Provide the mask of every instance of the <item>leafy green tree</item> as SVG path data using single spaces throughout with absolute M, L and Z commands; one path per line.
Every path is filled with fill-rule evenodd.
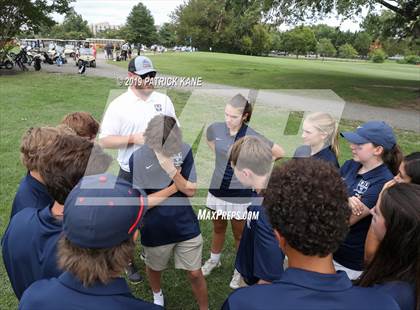
M 349 58 L 351 59 L 357 57 L 357 52 L 351 44 L 346 43 L 346 44 L 340 46 L 338 50 L 339 57 L 344 58 Z
M 63 22 L 52 27 L 48 29 L 43 29 L 44 33 L 42 33 L 42 36 L 54 38 L 67 39 L 85 39 L 94 36 L 88 26 L 88 22 L 84 20 L 82 16 L 76 13 L 72 7 L 67 13 L 65 17 Z
M 268 54 L 271 48 L 272 44 L 271 38 L 268 30 L 266 26 L 259 24 L 257 24 L 253 26 L 251 36 L 252 47 L 251 48 L 251 55 L 257 55 Z
M 325 24 L 319 24 L 317 25 L 311 26 L 311 28 L 313 31 L 318 42 L 322 39 L 324 38 L 329 39 L 332 43 L 335 39 L 337 34 L 338 29 L 334 27 L 329 26 Z
M 23 31 L 29 31 L 38 32 L 41 26 L 53 26 L 55 23 L 51 16 L 52 13 L 56 13 L 63 14 L 69 10 L 69 4 L 73 0 L 57 0 L 53 1 L 45 0 L 39 0 L 35 1 L 27 0 L 0 0 L 0 51 L 4 48 L 9 41 Z
M 332 43 L 330 39 L 326 38 L 321 38 L 317 45 L 317 53 L 322 57 L 332 57 L 336 56 L 337 52 L 337 51 Z
M 140 43 L 149 46 L 153 44 L 157 43 L 157 35 L 156 28 L 154 24 L 154 19 L 147 7 L 141 3 L 139 3 L 133 7 L 128 17 L 126 22 L 127 36 L 127 40 L 131 43 Z
M 370 35 L 366 32 L 359 32 L 357 33 L 356 33 L 353 45 L 356 50 L 357 50 L 358 54 L 362 56 L 367 57 L 368 54 L 372 43 L 372 36 Z
M 316 44 L 317 44 L 314 33 L 309 27 L 299 26 L 285 33 L 283 37 L 284 47 L 287 52 L 295 54 L 297 59 L 299 55 L 305 54 L 311 51 L 316 51 Z
M 160 29 L 158 33 L 158 40 L 160 44 L 166 47 L 171 47 L 176 45 L 176 33 L 175 26 L 172 24 L 168 23 L 164 23 Z
M 420 6 L 418 0 L 400 0 L 396 1 L 390 0 L 326 0 L 322 1 L 314 0 L 264 0 L 264 11 L 269 13 L 271 17 L 277 19 L 280 23 L 285 21 L 297 23 L 307 19 L 317 19 L 325 17 L 333 13 L 337 13 L 345 19 L 348 19 L 358 15 L 361 15 L 364 9 L 374 11 L 378 8 L 394 13 L 392 20 L 394 25 L 393 34 L 400 36 L 411 36 L 415 38 L 420 38 Z

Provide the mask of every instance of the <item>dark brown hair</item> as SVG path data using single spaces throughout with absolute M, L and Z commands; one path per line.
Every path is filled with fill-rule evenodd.
M 262 176 L 267 174 L 270 172 L 272 165 L 272 153 L 271 149 L 269 145 L 266 141 L 261 138 L 253 136 L 245 136 L 236 141 L 232 146 L 230 151 L 229 160 L 232 164 L 232 166 L 236 166 L 239 170 L 240 169 L 248 168 L 256 174 Z
M 404 164 L 404 168 L 407 175 L 411 179 L 411 183 L 418 184 L 420 184 L 420 152 L 413 152 L 405 157 L 403 160 Z
M 403 154 L 401 151 L 400 147 L 396 144 L 392 149 L 388 150 L 387 151 L 384 147 L 381 157 L 383 161 L 388 168 L 392 173 L 393 175 L 397 175 L 399 171 L 399 167 L 403 159 Z M 373 144 L 375 147 L 379 146 L 373 143 Z
M 175 119 L 172 117 L 164 115 L 157 115 L 151 119 L 144 133 L 145 144 L 155 151 L 161 153 L 166 156 L 171 156 L 176 154 L 181 151 L 182 141 L 182 134 L 180 129 L 177 124 Z
M 347 203 L 348 198 L 346 188 L 337 169 L 328 163 L 311 158 L 292 159 L 282 166 L 274 168 L 264 196 L 264 203 L 267 207 L 269 216 L 273 229 L 277 230 L 286 240 L 290 246 L 304 255 L 324 257 L 336 251 L 348 232 L 351 211 Z
M 230 100 L 228 104 L 237 109 L 241 110 L 242 112 L 242 117 L 246 116 L 244 123 L 248 123 L 250 120 L 252 115 L 253 107 L 249 101 L 243 96 L 241 94 L 237 94 Z
M 61 269 L 71 273 L 82 282 L 85 287 L 90 286 L 98 282 L 106 284 L 116 277 L 120 276 L 133 258 L 136 245 L 132 237 L 113 248 L 95 249 L 81 248 L 73 244 L 63 235 L 58 243 L 58 264 Z
M 409 183 L 400 183 L 392 186 L 384 190 L 381 195 L 379 204 L 380 210 L 385 220 L 386 232 L 372 260 L 356 283 L 361 286 L 366 287 L 393 281 L 404 281 L 416 286 L 417 309 L 420 309 L 419 300 L 420 302 L 420 209 L 419 205 L 420 197 L 420 185 Z
M 107 170 L 113 159 L 108 155 L 98 146 L 86 139 L 76 135 L 71 135 L 65 134 L 58 137 L 54 142 L 50 144 L 41 151 L 39 156 L 40 160 L 39 169 L 40 174 L 44 181 L 48 191 L 53 198 L 62 205 L 68 194 L 84 175 L 89 175 L 102 173 Z
M 99 123 L 94 119 L 92 115 L 86 112 L 75 112 L 66 115 L 60 123 L 66 125 L 75 131 L 77 135 L 90 139 L 94 139 L 98 133 L 99 127 Z

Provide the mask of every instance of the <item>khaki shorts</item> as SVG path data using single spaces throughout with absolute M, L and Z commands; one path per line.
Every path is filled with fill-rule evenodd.
M 176 243 L 153 247 L 142 246 L 144 250 L 144 259 L 146 266 L 155 271 L 161 271 L 167 268 L 168 262 L 174 252 L 174 258 L 175 268 L 191 271 L 199 270 L 201 268 L 202 260 L 202 253 L 203 241 L 201 233 L 200 235 L 188 240 Z

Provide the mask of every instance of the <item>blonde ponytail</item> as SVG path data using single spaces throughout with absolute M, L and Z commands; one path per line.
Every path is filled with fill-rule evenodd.
M 306 117 L 305 121 L 309 121 L 315 128 L 328 135 L 325 142 L 326 145 L 331 146 L 331 149 L 338 158 L 340 153 L 339 146 L 339 136 L 338 123 L 329 113 L 321 112 L 316 112 L 311 114 Z

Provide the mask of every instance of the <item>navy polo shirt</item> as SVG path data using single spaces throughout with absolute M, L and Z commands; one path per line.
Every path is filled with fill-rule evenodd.
M 49 206 L 39 210 L 31 208 L 27 208 L 17 213 L 11 220 L 2 240 L 2 253 L 4 264 L 10 280 L 13 289 L 17 297 L 20 298 L 27 287 L 37 280 L 58 276 L 61 272 L 57 266 L 56 245 L 62 230 L 62 222 L 55 219 L 52 215 Z
M 375 285 L 374 288 L 381 292 L 389 295 L 393 297 L 400 307 L 401 310 L 412 310 L 416 308 L 416 294 L 415 285 L 410 284 L 406 282 L 400 281 L 393 281 L 389 282 L 379 285 Z
M 347 160 L 340 170 L 341 175 L 347 187 L 348 197 L 355 196 L 361 197 L 361 200 L 370 210 L 375 206 L 380 193 L 385 183 L 392 179 L 393 175 L 384 163 L 383 164 L 363 174 L 359 174 L 358 172 L 362 165 L 354 160 Z M 346 238 L 334 254 L 334 260 L 347 268 L 360 271 L 363 269 L 364 249 L 365 240 L 371 223 L 371 216 L 370 214 L 350 227 L 350 230 Z
M 269 221 L 265 208 L 261 204 L 262 196 L 256 196 L 253 200 L 252 205 L 248 207 L 248 212 L 258 212 L 259 216 L 258 219 L 249 219 L 244 227 L 239 247 L 236 258 L 235 267 L 248 285 L 252 285 L 256 283 L 261 279 L 267 281 L 272 282 L 279 279 L 283 273 L 283 267 L 284 255 L 279 246 L 278 242 L 275 238 L 273 229 Z
M 200 229 L 197 217 L 192 208 L 188 197 L 183 193 L 179 191 L 159 205 L 147 211 L 142 221 L 141 232 L 141 244 L 151 247 L 180 242 L 194 238 L 200 234 Z M 174 182 L 161 167 L 157 158 L 153 150 L 146 145 L 143 146 L 134 152 L 129 161 L 130 170 L 133 174 L 133 187 L 144 190 L 148 195 L 157 192 L 170 186 Z M 181 168 L 181 175 L 187 180 L 191 182 L 197 182 L 196 173 L 192 151 L 190 146 L 184 143 L 181 152 L 172 158 L 175 165 Z
M 12 205 L 11 216 L 12 217 L 21 210 L 28 207 L 37 209 L 41 209 L 47 206 L 47 205 L 51 205 L 54 201 L 47 191 L 46 186 L 31 176 L 32 175 L 28 172 L 26 176 L 22 179 L 20 183 Z
M 248 188 L 241 184 L 234 174 L 233 170 L 229 161 L 229 151 L 234 142 L 245 136 L 257 136 L 266 140 L 271 149 L 274 143 L 268 140 L 244 123 L 237 134 L 232 136 L 225 122 L 217 122 L 210 125 L 207 130 L 207 141 L 213 141 L 215 145 L 215 155 L 216 159 L 215 164 L 215 170 L 214 170 L 210 185 L 209 192 L 216 197 L 232 203 L 247 203 L 251 201 L 251 197 L 253 196 L 252 189 Z
M 333 165 L 338 168 L 340 167 L 338 162 L 337 157 L 333 151 L 332 152 L 331 146 L 329 146 L 324 148 L 318 152 L 309 157 L 311 157 L 312 158 L 323 160 Z M 302 145 L 297 148 L 295 152 L 293 157 L 295 158 L 299 158 L 304 154 L 306 153 L 306 149 L 308 149 L 308 153 L 310 151 L 310 147 L 306 145 Z M 308 156 L 303 156 L 308 158 L 310 154 L 310 152 Z M 301 154 L 300 156 L 297 154 Z
M 400 309 L 393 298 L 371 288 L 364 288 L 353 286 L 351 281 L 345 272 L 339 271 L 335 274 L 324 274 L 293 268 L 287 268 L 280 279 L 271 284 L 254 285 L 249 287 L 237 289 L 229 296 L 222 307 L 223 310 L 232 309 L 259 309 L 263 310 L 276 309 L 346 309 L 350 310 L 367 308 L 380 310 L 389 309 Z
M 65 272 L 57 278 L 45 279 L 33 283 L 25 292 L 19 304 L 19 309 L 25 310 L 40 309 L 46 310 L 67 309 L 122 309 L 164 309 L 159 306 L 135 298 L 131 293 L 126 281 L 122 278 L 117 278 L 106 284 L 97 283 L 89 287 L 82 286 L 82 283 L 69 272 Z

